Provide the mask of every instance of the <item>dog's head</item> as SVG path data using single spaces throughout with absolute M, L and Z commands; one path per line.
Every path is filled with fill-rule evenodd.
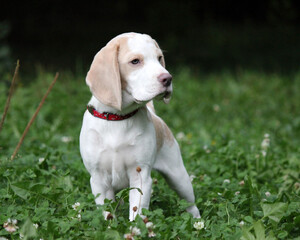
M 101 102 L 116 109 L 121 110 L 125 100 L 127 105 L 131 103 L 143 104 L 153 99 L 163 99 L 166 103 L 170 101 L 172 90 L 172 77 L 165 68 L 165 63 L 163 54 L 157 43 L 148 34 L 126 33 L 118 36 L 113 39 L 96 54 L 86 78 L 86 81 L 91 90 L 92 94 Z

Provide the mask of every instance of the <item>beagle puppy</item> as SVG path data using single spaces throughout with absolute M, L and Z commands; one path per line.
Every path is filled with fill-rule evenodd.
M 93 94 L 84 115 L 80 136 L 80 151 L 85 166 L 91 176 L 90 181 L 92 192 L 96 197 L 96 204 L 103 204 L 105 198 L 114 200 L 115 192 L 128 187 L 132 188 L 129 193 L 129 217 L 131 221 L 135 219 L 136 215 L 141 213 L 142 208 L 148 209 L 150 200 L 152 184 L 151 173 L 152 169 L 159 171 L 165 178 L 171 188 L 177 192 L 180 197 L 191 203 L 187 210 L 196 218 L 200 218 L 200 213 L 195 204 L 195 197 L 189 176 L 184 166 L 179 147 L 173 135 L 162 119 L 156 115 L 152 100 L 162 100 L 168 104 L 172 91 L 172 77 L 165 67 L 165 63 L 163 54 L 157 43 L 149 35 L 134 33 L 125 33 L 114 38 L 96 54 L 86 77 L 86 82 Z

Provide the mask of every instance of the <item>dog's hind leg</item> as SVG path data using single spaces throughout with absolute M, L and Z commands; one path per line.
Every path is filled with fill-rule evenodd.
M 179 147 L 175 139 L 172 144 L 168 143 L 164 143 L 158 154 L 156 161 L 154 165 L 154 169 L 158 171 L 163 175 L 167 182 L 170 186 L 180 197 L 193 204 L 186 210 L 191 213 L 195 218 L 200 218 L 200 214 L 198 209 L 195 204 L 195 198 L 193 188 L 188 174 L 184 166 Z

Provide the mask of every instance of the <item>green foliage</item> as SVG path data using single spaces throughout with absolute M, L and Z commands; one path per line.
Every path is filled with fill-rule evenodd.
M 124 234 L 132 234 L 138 229 L 134 239 L 148 239 L 148 234 L 155 234 L 155 239 L 295 239 L 299 236 L 300 216 L 300 176 L 300 120 L 299 116 L 300 102 L 300 74 L 290 77 L 245 71 L 194 76 L 184 69 L 174 73 L 174 95 L 170 104 L 156 103 L 157 112 L 167 122 L 180 144 L 186 167 L 192 178 L 197 203 L 203 219 L 193 219 L 185 210 L 188 204 L 176 196 L 159 174 L 153 173 L 153 192 L 149 211 L 144 209 L 144 213 L 153 226 L 146 225 L 141 217 L 132 222 L 128 222 L 128 197 L 130 189 L 126 189 L 116 194 L 116 202 L 106 201 L 103 206 L 96 207 L 89 185 L 89 176 L 81 160 L 78 147 L 78 140 L 83 112 L 90 97 L 89 90 L 85 85 L 83 76 L 74 76 L 70 73 L 62 73 L 31 128 L 16 159 L 12 163 L 9 159 L 28 121 L 31 117 L 54 75 L 40 71 L 37 75 L 37 79 L 28 86 L 20 86 L 13 96 L 10 109 L 0 137 L 0 236 L 9 239 L 17 239 L 21 236 L 26 239 L 124 239 Z M 14 232 L 8 232 L 5 228 L 9 219 L 16 219 Z M 114 215 L 113 219 L 105 221 L 102 215 L 102 210 L 110 211 Z M 0 106 L 4 106 L 6 98 L 5 94 L 0 94 Z M 0 88 L 5 91 L 7 86 L 0 82 Z

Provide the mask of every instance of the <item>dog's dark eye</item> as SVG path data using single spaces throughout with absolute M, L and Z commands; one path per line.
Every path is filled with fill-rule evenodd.
M 135 65 L 140 63 L 140 60 L 139 59 L 135 59 L 130 62 Z
M 162 56 L 159 56 L 158 59 L 159 62 L 161 62 L 162 58 Z

